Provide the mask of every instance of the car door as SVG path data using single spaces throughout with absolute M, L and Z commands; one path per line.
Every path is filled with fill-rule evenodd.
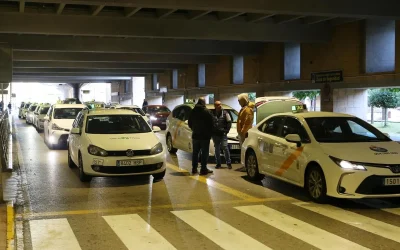
M 284 120 L 280 136 L 276 140 L 274 153 L 276 162 L 273 170 L 274 174 L 280 177 L 287 179 L 292 182 L 298 183 L 302 180 L 301 171 L 301 159 L 304 148 L 310 141 L 309 137 L 301 122 L 297 118 L 293 117 L 287 116 Z M 289 142 L 284 138 L 289 134 L 298 134 L 302 141 L 302 145 L 299 147 L 294 143 Z
M 180 139 L 182 143 L 182 150 L 189 152 L 192 152 L 192 131 L 189 127 L 187 122 L 191 113 L 192 109 L 192 108 L 188 106 L 185 106 L 183 107 L 184 111 L 184 117 L 182 117 L 182 122 L 179 128 L 179 132 L 178 132 Z
M 50 129 L 50 124 L 53 111 L 54 107 L 52 106 L 51 106 L 45 118 L 44 125 L 44 134 L 45 138 L 48 138 L 49 134 L 48 133 Z
M 172 137 L 174 147 L 180 149 L 182 149 L 182 143 L 179 139 L 178 135 L 179 129 L 179 127 L 183 121 L 179 118 L 183 115 L 181 114 L 184 113 L 183 106 L 182 106 L 175 108 L 172 114 L 172 117 L 169 119 L 168 124 L 168 130 Z
M 258 139 L 257 137 L 258 144 L 259 158 L 260 158 L 259 162 L 260 170 L 268 173 L 273 174 L 273 170 L 275 166 L 276 159 L 275 148 L 279 140 L 279 136 L 283 122 L 283 116 L 275 116 L 263 122 L 263 124 L 257 128 L 262 133 L 258 133 Z
M 74 162 L 77 162 L 77 158 L 79 147 L 79 143 L 80 135 L 70 133 L 68 138 L 68 142 L 70 150 L 71 158 L 74 159 Z M 80 113 L 79 113 L 74 121 L 72 125 L 72 128 L 79 128 L 79 125 L 82 118 L 82 114 Z

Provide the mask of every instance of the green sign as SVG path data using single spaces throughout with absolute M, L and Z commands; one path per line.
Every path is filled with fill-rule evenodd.
M 338 70 L 336 71 L 331 71 L 321 72 L 311 73 L 311 82 L 314 83 L 323 83 L 342 82 L 343 80 L 343 72 L 342 70 Z

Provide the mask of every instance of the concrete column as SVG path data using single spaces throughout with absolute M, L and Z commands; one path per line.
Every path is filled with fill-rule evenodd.
M 70 83 L 70 85 L 73 89 L 73 98 L 78 98 L 76 99 L 80 100 L 80 83 Z
M 367 115 L 369 110 L 367 103 L 368 103 L 368 98 L 367 89 L 334 89 L 333 94 L 333 111 L 335 112 L 344 113 L 356 116 L 366 121 L 367 121 L 368 117 Z
M 330 84 L 324 84 L 324 85 L 321 89 L 321 111 L 333 112 L 333 103 L 334 105 L 333 96 L 333 90 Z

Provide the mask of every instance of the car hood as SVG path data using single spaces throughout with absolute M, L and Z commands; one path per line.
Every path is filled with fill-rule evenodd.
M 396 142 L 391 141 L 389 142 L 369 142 L 363 143 L 322 143 L 320 144 L 323 151 L 328 155 L 341 159 L 345 160 L 365 163 L 388 164 L 400 164 L 400 144 Z
M 70 130 L 72 127 L 72 125 L 74 121 L 74 119 L 54 119 L 53 122 L 54 123 L 58 126 L 64 129 L 66 129 Z
M 86 134 L 91 144 L 99 147 L 105 150 L 112 151 L 125 150 L 129 149 L 136 150 L 144 150 L 153 148 L 158 142 L 159 144 L 159 139 L 155 136 L 153 132 L 148 133 L 134 134 Z

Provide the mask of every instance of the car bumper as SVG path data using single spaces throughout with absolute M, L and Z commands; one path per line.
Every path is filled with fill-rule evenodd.
M 230 140 L 228 138 L 228 145 L 231 159 L 232 158 L 239 158 L 240 156 L 240 145 L 238 141 Z M 214 144 L 212 138 L 210 141 L 210 145 L 209 156 L 215 156 L 215 149 Z M 221 147 L 221 155 L 223 156 L 224 154 Z
M 156 174 L 165 171 L 166 167 L 166 163 L 165 150 L 161 153 L 156 155 L 148 156 L 127 157 L 119 156 L 104 157 L 94 156 L 86 152 L 82 154 L 82 156 L 84 171 L 87 175 L 94 176 L 120 176 L 143 175 Z M 143 160 L 143 165 L 133 166 L 118 166 L 117 161 L 121 160 Z
M 400 197 L 400 185 L 385 185 L 385 179 L 390 178 L 400 178 L 400 174 L 394 174 L 391 170 L 387 168 L 367 167 L 367 171 L 348 171 L 342 170 L 340 174 L 336 176 L 336 181 L 329 184 L 327 192 L 329 196 L 340 198 L 379 198 Z
M 55 130 L 51 132 L 49 136 L 49 142 L 52 144 L 58 144 L 58 145 L 62 144 L 66 144 L 68 139 L 69 133 L 69 131 L 59 130 Z

